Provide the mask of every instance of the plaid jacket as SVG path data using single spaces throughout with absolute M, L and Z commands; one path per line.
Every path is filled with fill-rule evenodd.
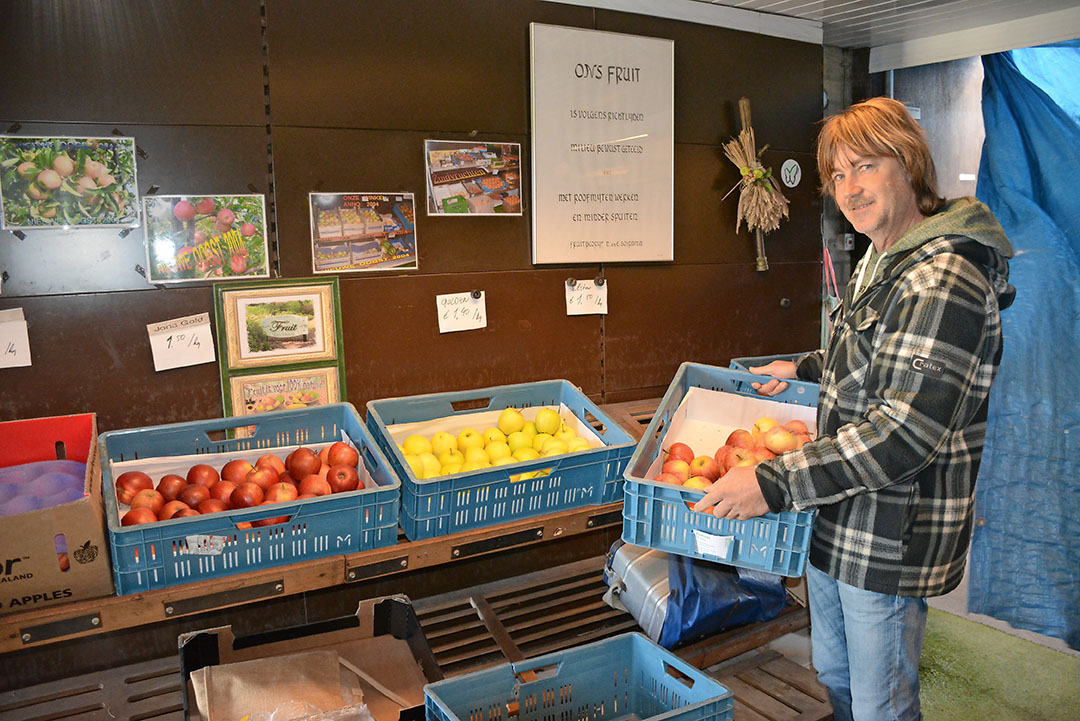
M 883 276 L 852 299 L 853 283 L 849 283 L 848 296 L 833 313 L 833 330 L 828 347 L 801 358 L 796 368 L 800 378 L 820 382 L 816 440 L 758 466 L 757 478 L 771 510 L 818 508 L 812 539 L 810 563 L 846 584 L 875 592 L 918 597 L 940 595 L 954 589 L 962 578 L 972 525 L 974 488 L 983 448 L 990 389 L 1002 352 L 999 306 L 1006 307 L 1012 298 L 1007 262 L 996 250 L 961 236 L 941 236 L 889 260 Z

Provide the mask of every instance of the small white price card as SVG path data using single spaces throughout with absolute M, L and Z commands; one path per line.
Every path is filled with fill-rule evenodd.
M 30 349 L 28 335 L 28 328 L 22 308 L 8 309 L 0 312 L 0 368 L 7 367 L 31 366 Z
M 439 328 L 440 333 L 478 329 L 486 327 L 486 293 L 482 291 L 467 292 L 441 295 L 436 296 Z
M 195 315 L 147 325 L 147 327 L 156 371 L 160 371 L 215 361 L 215 353 L 208 312 Z
M 568 282 L 565 287 L 566 295 L 566 311 L 568 315 L 607 314 L 607 295 L 608 285 L 602 279 L 599 285 L 595 280 L 577 280 L 572 284 Z
M 696 552 L 705 555 L 709 555 L 724 559 L 728 559 L 729 549 L 731 544 L 735 536 L 723 536 L 711 534 L 696 529 L 692 529 L 694 537 Z

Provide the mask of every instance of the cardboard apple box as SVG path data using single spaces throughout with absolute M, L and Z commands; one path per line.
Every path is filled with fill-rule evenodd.
M 816 408 L 772 400 L 765 397 L 757 398 L 721 392 L 699 387 L 690 387 L 671 418 L 668 429 L 661 444 L 661 448 L 667 448 L 674 443 L 681 442 L 690 446 L 696 455 L 713 456 L 718 448 L 724 444 L 731 432 L 739 428 L 750 430 L 757 419 L 768 416 L 782 424 L 792 420 L 800 420 L 805 423 L 812 437 L 816 435 Z M 650 465 L 643 478 L 652 479 L 658 475 L 664 462 L 664 457 L 661 451 Z
M 0 468 L 44 461 L 68 460 L 86 464 L 83 496 L 73 501 L 0 519 L 0 615 L 54 606 L 72 601 L 110 595 L 114 587 L 105 535 L 101 471 L 98 452 L 96 418 L 94 413 L 0 422 Z M 64 551 L 67 555 L 66 571 L 61 564 L 59 556 Z
M 416 434 L 422 435 L 429 439 L 436 433 L 441 431 L 450 433 L 456 437 L 459 433 L 467 428 L 472 428 L 482 433 L 488 428 L 497 427 L 499 417 L 505 408 L 443 417 L 429 420 L 391 425 L 387 429 L 395 444 L 401 445 L 407 437 Z M 592 448 L 603 447 L 605 443 L 589 424 L 581 420 L 564 404 L 560 403 L 559 407 L 543 406 L 519 409 L 526 421 L 534 421 L 537 413 L 541 408 L 548 407 L 557 411 L 566 426 L 574 429 L 578 435 L 588 440 Z

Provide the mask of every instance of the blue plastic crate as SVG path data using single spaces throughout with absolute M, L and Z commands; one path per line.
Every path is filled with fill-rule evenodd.
M 100 435 L 104 500 L 117 594 L 123 595 L 284 565 L 293 562 L 334 555 L 344 555 L 397 543 L 400 483 L 352 405 L 343 403 L 265 414 L 172 424 L 110 432 Z M 168 466 L 172 469 L 149 474 L 157 480 L 164 471 L 183 475 L 194 463 L 208 463 L 218 468 L 233 457 L 254 460 L 265 453 L 304 445 L 316 449 L 341 439 L 344 432 L 361 453 L 361 463 L 375 486 L 316 498 L 126 527 L 121 526 L 113 476 L 124 470 Z M 257 521 L 288 516 L 288 522 L 251 528 L 237 526 Z M 254 428 L 250 438 L 227 438 L 229 429 Z
M 622 499 L 623 473 L 634 449 L 633 439 L 573 385 L 564 380 L 547 381 L 371 401 L 367 405 L 367 425 L 402 481 L 402 528 L 409 540 L 420 540 L 577 507 L 616 502 Z M 394 440 L 392 426 L 453 417 L 458 421 L 474 414 L 509 408 L 527 409 L 562 406 L 580 422 L 589 425 L 604 443 L 604 447 L 431 479 L 417 479 Z M 510 480 L 516 476 L 547 470 L 546 475 L 522 480 Z
M 638 633 L 630 633 L 522 661 L 508 663 L 425 685 L 425 721 L 448 721 L 503 720 L 513 718 L 509 709 L 516 709 L 517 721 L 548 721 L 555 719 L 662 721 L 730 721 L 733 717 L 733 693 L 703 672 Z
M 760 401 L 764 416 L 770 404 L 783 403 L 817 407 L 817 385 L 791 380 L 787 390 L 770 398 L 759 396 L 749 384 L 760 377 L 749 373 L 692 363 L 682 363 L 628 464 L 625 477 L 622 539 L 628 543 L 671 553 L 794 577 L 801 576 L 805 569 L 815 511 L 770 513 L 744 522 L 721 519 L 707 513 L 694 512 L 690 507 L 703 496 L 703 492 L 649 479 L 648 472 L 660 452 L 676 411 L 691 388 L 698 388 L 748 397 Z

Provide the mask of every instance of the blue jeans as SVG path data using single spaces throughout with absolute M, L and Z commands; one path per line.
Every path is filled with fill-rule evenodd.
M 922 719 L 919 697 L 919 665 L 926 628 L 927 606 L 925 599 L 887 595 L 859 589 L 841 582 L 808 564 L 806 570 L 811 620 L 811 636 L 813 663 L 821 683 L 826 687 L 836 721 L 918 721 Z

